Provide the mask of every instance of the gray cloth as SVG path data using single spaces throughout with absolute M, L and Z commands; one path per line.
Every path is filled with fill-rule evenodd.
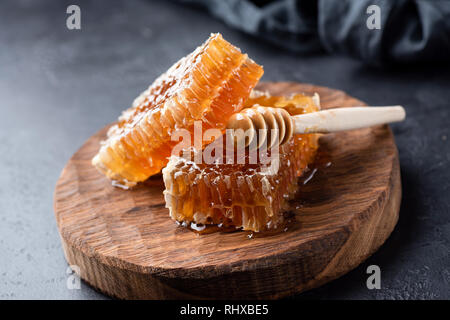
M 284 48 L 301 53 L 313 52 L 323 49 L 329 52 L 347 54 L 358 58 L 369 64 L 427 62 L 450 61 L 450 0 L 281 0 L 177 0 L 181 2 L 197 5 L 207 9 L 210 13 L 236 28 L 260 37 Z M 370 5 L 377 5 L 380 9 L 380 29 L 369 29 L 366 23 L 371 14 L 366 11 Z

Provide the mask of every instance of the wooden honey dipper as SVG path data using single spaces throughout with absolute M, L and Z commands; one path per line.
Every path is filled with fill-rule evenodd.
M 403 121 L 405 117 L 405 109 L 401 106 L 339 108 L 292 116 L 285 109 L 279 108 L 265 107 L 257 105 L 246 109 L 241 112 L 233 115 L 228 121 L 227 125 L 227 129 L 241 129 L 248 134 L 244 135 L 233 135 L 236 142 L 243 137 L 245 140 L 245 147 L 251 144 L 254 138 L 258 137 L 256 148 L 260 148 L 267 138 L 267 147 L 271 149 L 277 142 L 281 145 L 288 141 L 294 134 L 311 133 L 329 133 L 347 130 L 358 129 L 388 123 Z M 269 129 L 275 129 L 277 134 L 271 134 L 275 132 Z

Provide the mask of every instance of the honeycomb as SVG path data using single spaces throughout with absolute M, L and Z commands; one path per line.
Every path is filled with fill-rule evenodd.
M 159 172 L 167 163 L 172 149 L 179 141 L 171 141 L 171 137 L 175 130 L 186 129 L 193 133 L 194 121 L 198 120 L 202 121 L 203 129 L 215 128 L 223 130 L 229 117 L 240 110 L 251 91 L 263 74 L 263 69 L 238 49 L 223 39 L 220 34 L 212 34 L 210 38 L 193 52 L 176 63 L 165 73 L 156 79 L 153 84 L 134 101 L 132 107 L 123 112 L 117 123 L 109 129 L 106 141 L 102 142 L 99 152 L 92 160 L 93 165 L 117 185 L 125 187 L 129 187 Z
M 164 196 L 171 218 L 184 225 L 216 225 L 226 228 L 233 227 L 238 229 L 249 230 L 257 232 L 277 229 L 284 224 L 285 219 L 283 213 L 287 208 L 287 201 L 298 191 L 297 179 L 314 159 L 318 144 L 318 134 L 297 134 L 279 148 L 279 164 L 277 170 L 269 170 L 269 166 L 259 163 L 252 163 L 248 160 L 249 152 L 245 153 L 245 161 L 241 164 L 236 163 L 230 164 L 224 161 L 220 164 L 195 163 L 190 157 L 171 156 L 169 163 L 163 170 L 163 177 L 165 185 Z M 311 97 L 299 94 L 291 97 L 282 97 L 272 96 L 259 92 L 254 92 L 246 102 L 244 107 L 250 107 L 257 103 L 263 106 L 283 108 L 293 115 L 317 111 L 319 110 L 319 103 L 318 96 Z M 201 151 L 191 150 L 191 154 L 196 153 Z M 271 150 L 267 150 L 268 156 Z

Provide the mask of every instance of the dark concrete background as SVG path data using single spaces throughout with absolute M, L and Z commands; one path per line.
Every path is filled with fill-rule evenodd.
M 320 288 L 301 295 L 295 298 L 343 299 L 450 299 L 450 199 L 450 146 L 450 74 L 448 66 L 414 66 L 397 69 L 369 69 L 359 62 L 343 57 L 322 55 L 301 56 L 282 51 L 229 28 L 199 10 L 161 1 L 23 1 L 1 1 L 0 7 L 0 299 L 30 298 L 45 299 L 101 299 L 106 298 L 83 283 L 81 290 L 67 290 L 66 264 L 63 255 L 53 213 L 53 190 L 58 177 L 65 163 L 90 135 L 116 118 L 147 85 L 174 62 L 191 51 L 206 39 L 211 32 L 221 32 L 225 38 L 240 47 L 265 68 L 264 80 L 306 82 L 340 89 L 372 105 L 401 104 L 407 108 L 407 121 L 393 126 L 400 153 L 404 196 L 398 225 L 384 246 L 367 261 L 344 277 Z M 69 4 L 80 4 L 82 13 L 82 31 L 70 31 L 65 27 L 66 9 Z M 380 265 L 382 273 L 381 290 L 366 289 L 366 267 L 372 264 Z

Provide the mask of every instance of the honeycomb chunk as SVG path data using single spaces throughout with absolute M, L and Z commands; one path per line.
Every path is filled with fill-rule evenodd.
M 167 208 L 169 208 L 171 218 L 185 225 L 216 225 L 239 228 L 256 232 L 279 228 L 285 222 L 283 213 L 286 209 L 287 201 L 298 191 L 297 179 L 314 159 L 318 144 L 318 134 L 297 134 L 279 148 L 279 166 L 275 169 L 261 163 L 251 163 L 248 158 L 249 154 L 245 155 L 246 159 L 243 164 L 234 163 L 230 164 L 225 161 L 219 164 L 194 163 L 191 158 L 171 156 L 168 166 L 162 170 L 165 186 L 164 194 Z M 250 107 L 256 103 L 265 106 L 284 108 L 292 115 L 318 111 L 319 106 L 318 96 L 312 97 L 299 94 L 289 98 L 272 96 L 260 93 L 255 93 L 247 101 L 244 107 Z
M 172 132 L 179 129 L 188 129 L 192 134 L 194 121 L 201 120 L 204 129 L 215 128 L 223 130 L 229 117 L 240 110 L 252 89 L 263 74 L 263 69 L 238 49 L 223 39 L 220 34 L 212 34 L 210 38 L 193 52 L 176 63 L 165 73 L 155 80 L 153 84 L 136 99 L 131 108 L 123 112 L 117 123 L 111 127 L 99 151 L 92 161 L 93 165 L 110 179 L 123 186 L 132 186 L 159 172 L 167 164 L 172 148 L 179 142 L 171 141 Z

